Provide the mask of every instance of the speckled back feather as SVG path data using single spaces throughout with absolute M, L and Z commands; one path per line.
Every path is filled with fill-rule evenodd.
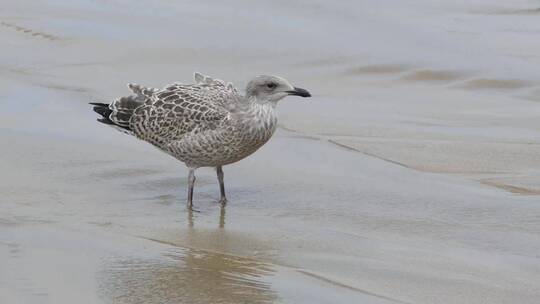
M 144 104 L 137 108 L 132 114 L 129 125 L 137 137 L 150 142 L 160 147 L 172 141 L 181 139 L 185 134 L 193 134 L 217 128 L 227 116 L 236 103 L 241 101 L 242 97 L 235 89 L 231 90 L 221 81 L 206 77 L 196 72 L 195 76 L 196 84 L 188 84 L 174 83 L 160 90 L 152 90 L 137 88 L 141 95 L 146 97 Z

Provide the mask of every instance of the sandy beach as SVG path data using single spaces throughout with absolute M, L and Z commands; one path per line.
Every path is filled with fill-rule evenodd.
M 460 303 L 540 303 L 540 55 L 539 3 L 532 1 L 373 1 L 345 1 L 337 5 L 323 1 L 205 3 L 200 1 L 128 1 L 124 0 L 28 1 L 3 1 L 0 13 L 0 142 L 0 303 Z M 209 168 L 198 170 L 195 203 L 198 213 L 186 209 L 187 170 L 181 163 L 143 142 L 97 123 L 88 102 L 105 102 L 128 93 L 127 82 L 159 87 L 174 82 L 190 82 L 195 70 L 231 82 L 241 89 L 253 75 L 278 74 L 311 91 L 312 99 L 289 98 L 279 103 L 280 127 L 270 142 L 246 160 L 224 167 L 229 203 L 221 208 L 215 172 Z

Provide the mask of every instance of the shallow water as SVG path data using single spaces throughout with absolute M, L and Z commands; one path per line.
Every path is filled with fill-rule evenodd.
M 164 1 L 4 1 L 0 25 L 3 55 L 0 59 L 0 139 L 2 143 L 0 158 L 0 303 L 315 303 L 537 303 L 540 298 L 540 236 L 538 121 L 538 35 L 540 31 L 531 1 L 508 3 L 488 1 L 407 1 L 349 1 L 334 5 L 321 1 L 230 5 Z M 281 75 L 314 94 L 310 100 L 288 98 L 279 105 L 281 127 L 273 139 L 253 156 L 224 169 L 230 204 L 220 209 L 215 173 L 208 168 L 197 171 L 196 213 L 185 210 L 186 170 L 181 164 L 144 143 L 99 124 L 87 101 L 105 101 L 126 93 L 125 82 L 159 86 L 176 81 L 189 81 L 194 70 L 243 85 L 253 75 L 264 73 Z

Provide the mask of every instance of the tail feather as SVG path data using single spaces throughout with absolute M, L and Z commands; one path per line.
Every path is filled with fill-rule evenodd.
M 110 104 L 102 103 L 94 103 L 93 102 L 89 103 L 89 104 L 102 107 L 108 107 L 109 105 Z
M 94 112 L 95 112 L 99 114 L 104 118 L 108 120 L 110 115 L 112 112 L 113 111 L 109 109 L 109 105 L 108 104 L 98 103 L 90 103 L 90 104 L 95 106 L 93 108 Z
M 143 87 L 135 84 L 129 84 L 128 86 L 134 94 L 129 96 L 118 98 L 109 104 L 105 103 L 89 103 L 94 106 L 93 108 L 94 111 L 102 116 L 98 121 L 105 124 L 110 125 L 125 133 L 133 134 L 130 128 L 130 120 L 135 110 L 147 101 L 157 89 Z
M 129 128 L 130 120 L 134 110 L 138 107 L 143 103 L 138 96 L 130 96 L 126 97 L 122 97 L 117 99 L 108 106 L 111 111 L 109 117 L 114 123 L 120 126 L 125 128 Z
M 109 119 L 105 118 L 98 118 L 97 121 L 101 122 L 101 123 L 113 126 L 117 126 Z
M 94 106 L 93 111 L 99 114 L 103 117 L 96 119 L 100 122 L 114 127 L 125 133 L 130 133 L 131 135 L 131 130 L 129 126 L 129 123 L 135 109 L 144 103 L 139 96 L 129 96 L 116 99 L 111 104 L 101 103 L 89 103 Z

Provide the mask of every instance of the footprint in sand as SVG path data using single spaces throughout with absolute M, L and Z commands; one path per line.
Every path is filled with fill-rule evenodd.
M 0 25 L 4 27 L 11 28 L 19 32 L 35 37 L 46 39 L 51 41 L 60 40 L 60 37 L 46 33 L 32 30 L 33 29 L 26 28 L 15 24 L 2 21 L 1 23 L 0 21 Z
M 412 82 L 437 83 L 447 83 L 456 81 L 465 78 L 469 73 L 447 70 L 433 70 L 425 69 L 421 70 L 414 71 L 400 78 L 400 80 Z
M 347 71 L 347 74 L 353 75 L 370 74 L 395 74 L 405 72 L 410 68 L 408 66 L 397 64 L 381 64 L 379 65 L 368 65 L 356 67 L 351 69 Z

